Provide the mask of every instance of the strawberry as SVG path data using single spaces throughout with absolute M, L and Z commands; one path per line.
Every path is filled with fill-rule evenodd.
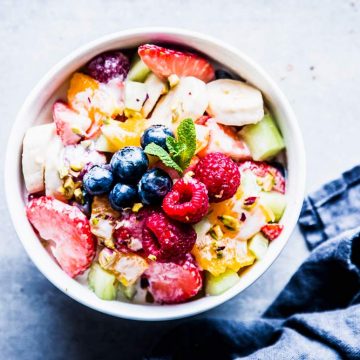
M 207 154 L 215 152 L 220 152 L 230 157 L 236 161 L 245 160 L 251 158 L 250 152 L 247 146 L 243 140 L 239 139 L 235 131 L 231 127 L 218 124 L 214 119 L 202 117 L 197 120 L 198 121 L 205 122 L 204 126 L 208 127 L 210 130 L 210 138 L 207 146 L 198 153 L 198 157 L 205 157 Z
M 60 136 L 62 141 L 64 145 L 69 145 L 78 143 L 81 140 L 82 136 L 91 125 L 91 120 L 86 116 L 84 116 L 71 109 L 68 105 L 60 101 L 56 101 L 53 106 L 53 117 L 56 127 L 57 134 Z
M 94 239 L 90 231 L 89 221 L 86 217 L 77 207 L 66 204 L 58 200 L 44 196 L 34 199 L 29 202 L 26 209 L 27 216 L 30 222 L 39 233 L 40 237 L 45 240 L 50 240 L 49 246 L 53 255 L 58 262 L 60 266 L 69 276 L 74 277 L 82 273 L 90 266 L 95 253 L 95 244 Z
M 267 239 L 271 241 L 277 238 L 281 233 L 284 227 L 283 225 L 276 223 L 271 224 L 271 223 L 266 225 L 261 228 L 261 231 Z
M 205 82 L 208 82 L 214 79 L 215 75 L 213 66 L 206 60 L 192 53 L 177 51 L 150 44 L 140 45 L 138 52 L 141 59 L 150 69 L 156 75 L 160 78 L 166 80 L 170 75 L 175 74 L 180 77 L 191 76 L 195 77 Z
M 183 302 L 196 295 L 202 287 L 202 275 L 191 255 L 189 253 L 186 258 L 180 262 L 176 263 L 172 262 L 164 263 L 152 262 L 150 266 L 145 273 L 149 283 L 149 290 L 157 303 L 168 303 L 166 304 Z
M 265 162 L 246 161 L 239 164 L 239 169 L 241 173 L 249 169 L 258 177 L 263 178 L 269 174 L 274 178 L 274 184 L 271 190 L 279 192 L 283 194 L 285 193 L 285 188 L 286 182 L 284 177 L 279 169 L 273 166 L 272 166 Z

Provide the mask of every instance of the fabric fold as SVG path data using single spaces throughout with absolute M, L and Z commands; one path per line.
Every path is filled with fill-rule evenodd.
M 277 359 L 360 359 L 360 165 L 351 170 L 344 173 L 340 178 L 329 183 L 305 199 L 299 222 L 301 230 L 308 245 L 313 251 L 292 277 L 286 286 L 260 319 L 249 322 L 241 322 L 213 319 L 207 319 L 186 321 L 164 336 L 145 359 L 151 360 L 170 359 L 201 359 Z

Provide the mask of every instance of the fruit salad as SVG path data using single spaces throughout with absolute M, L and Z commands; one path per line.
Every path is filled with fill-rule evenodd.
M 27 195 L 26 214 L 43 245 L 61 269 L 71 277 L 87 285 L 99 299 L 154 304 L 175 304 L 206 296 L 217 296 L 240 282 L 243 271 L 264 257 L 272 241 L 276 241 L 283 229 L 281 221 L 286 205 L 285 148 L 283 139 L 272 114 L 265 106 L 262 94 L 258 89 L 211 60 L 197 54 L 151 44 L 144 44 L 135 49 L 115 50 L 97 55 L 70 77 L 67 95 L 54 103 L 48 123 L 27 129 L 23 142 L 22 168 Z

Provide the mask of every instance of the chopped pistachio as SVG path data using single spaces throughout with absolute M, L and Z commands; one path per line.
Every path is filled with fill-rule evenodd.
M 99 218 L 95 217 L 91 219 L 91 223 L 95 226 L 98 225 L 99 221 Z
M 216 246 L 216 249 L 215 250 L 217 258 L 219 259 L 223 257 L 223 251 L 225 248 L 225 246 Z
M 75 199 L 78 203 L 83 204 L 84 200 L 83 193 L 81 189 L 82 188 L 76 188 L 74 191 L 74 195 Z
M 157 257 L 155 255 L 151 254 L 147 257 L 152 261 L 156 261 Z
M 64 179 L 67 175 L 68 177 L 69 171 L 68 173 L 68 168 L 64 166 L 64 167 L 59 168 L 58 171 L 60 179 Z
M 63 185 L 65 189 L 70 188 L 74 189 L 75 187 L 75 185 L 72 177 L 71 176 L 67 176 L 64 181 L 64 184 Z
M 220 226 L 219 225 L 215 225 L 210 229 L 209 234 L 214 240 L 218 240 L 222 239 L 223 235 L 223 233 Z
M 176 87 L 174 86 L 178 85 L 179 81 L 180 81 L 179 77 L 175 74 L 171 74 L 168 78 L 168 80 L 170 87 L 171 88 Z
M 74 194 L 75 186 L 74 187 L 74 182 L 71 176 L 67 176 L 69 177 L 66 177 L 63 185 L 64 191 L 64 195 L 67 199 L 71 199 Z
M 177 106 L 173 106 L 171 109 L 172 117 L 172 122 L 175 123 L 178 121 L 180 114 L 180 113 Z
M 117 252 L 113 250 L 107 248 L 103 248 L 100 252 L 98 257 L 98 261 L 100 265 L 103 269 L 109 269 L 117 259 Z
M 168 84 L 164 84 L 163 88 L 161 92 L 161 95 L 167 94 L 169 92 L 169 88 Z
M 78 163 L 76 164 L 70 164 L 70 168 L 74 171 L 78 172 L 82 170 L 83 166 L 83 164 L 82 163 Z
M 76 127 L 72 127 L 71 130 L 74 134 L 79 135 L 83 135 L 83 132 L 80 128 Z
M 265 177 L 256 179 L 257 184 L 265 191 L 271 191 L 274 185 L 275 185 L 275 181 L 274 176 L 268 173 Z
M 240 222 L 235 217 L 228 215 L 221 215 L 223 216 L 219 216 L 218 218 L 224 225 L 228 230 L 235 231 L 239 230 L 240 226 Z
M 108 118 L 104 118 L 103 121 L 104 126 L 105 125 L 109 125 L 110 123 L 110 119 Z
M 113 239 L 111 238 L 107 239 L 104 239 L 103 242 L 106 247 L 110 249 L 114 249 L 113 250 L 115 249 L 115 245 Z
M 143 204 L 141 203 L 135 203 L 132 208 L 132 211 L 136 213 L 143 207 Z

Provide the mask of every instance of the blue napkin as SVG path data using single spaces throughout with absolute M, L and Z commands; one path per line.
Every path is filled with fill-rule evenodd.
M 247 322 L 211 319 L 203 319 L 184 322 L 162 338 L 146 359 L 175 359 L 207 359 L 315 359 L 360 359 L 360 165 L 346 172 L 338 179 L 327 184 L 315 193 L 309 195 L 305 200 L 299 222 L 301 230 L 309 247 L 313 250 L 308 259 L 303 263 L 277 298 L 259 320 Z

